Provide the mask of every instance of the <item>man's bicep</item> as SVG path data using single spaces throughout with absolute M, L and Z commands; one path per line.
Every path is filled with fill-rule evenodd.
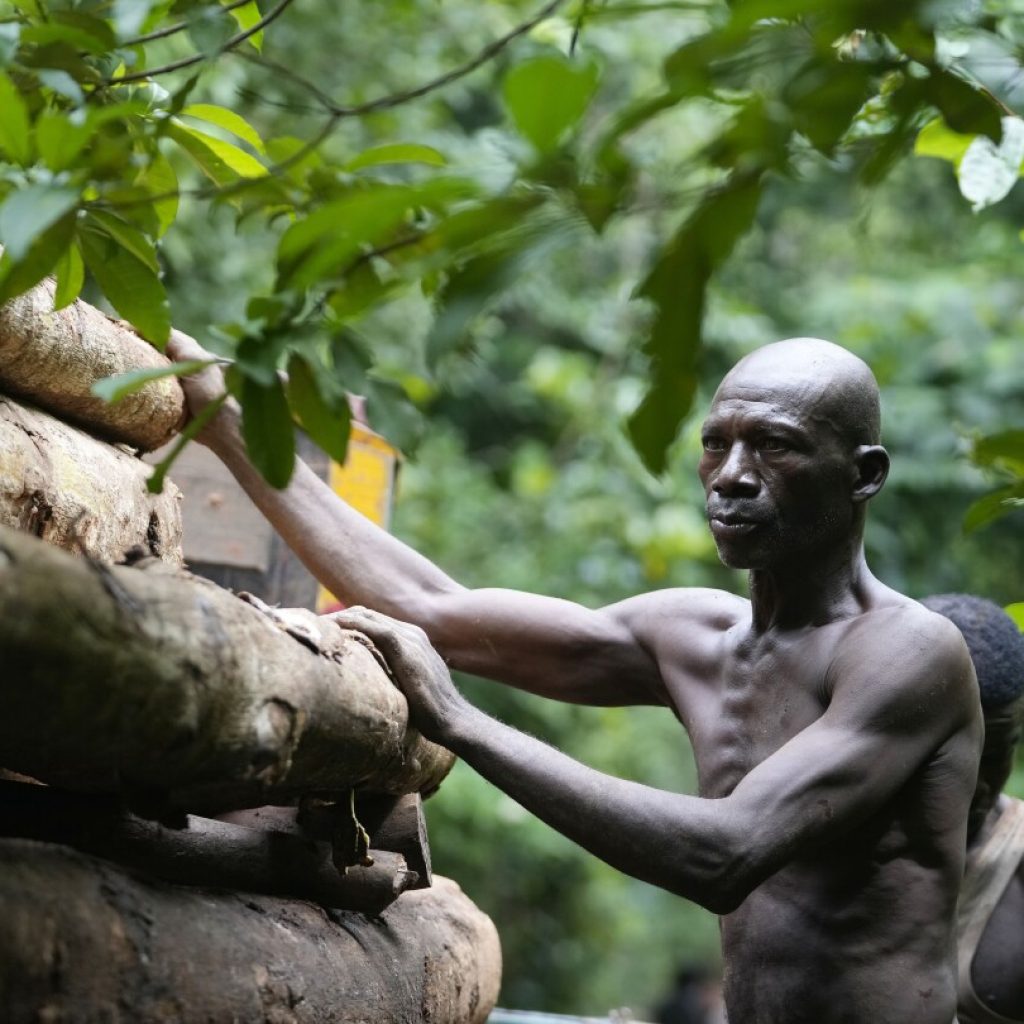
M 638 612 L 635 606 L 643 597 L 595 610 L 569 601 L 517 591 L 489 588 L 444 595 L 428 634 L 449 663 L 457 669 L 505 682 L 528 691 L 568 702 L 601 705 L 661 704 L 658 667 L 635 634 L 630 621 Z

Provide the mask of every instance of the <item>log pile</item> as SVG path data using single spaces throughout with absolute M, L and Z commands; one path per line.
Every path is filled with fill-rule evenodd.
M 0 309 L 0 763 L 0 806 L 0 1019 L 7 1021 L 346 1021 L 468 1024 L 485 1019 L 497 996 L 501 954 L 492 923 L 448 880 L 433 879 L 421 804 L 450 770 L 453 756 L 410 729 L 406 703 L 370 642 L 306 611 L 270 608 L 253 595 L 235 595 L 182 569 L 180 495 L 171 484 L 162 495 L 148 495 L 141 453 L 165 442 L 183 422 L 182 394 L 174 378 L 154 383 L 121 405 L 109 407 L 91 396 L 91 384 L 106 375 L 167 363 L 127 328 L 81 302 L 54 314 L 50 282 Z

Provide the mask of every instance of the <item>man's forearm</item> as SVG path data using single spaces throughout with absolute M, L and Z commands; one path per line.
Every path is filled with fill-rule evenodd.
M 732 890 L 731 867 L 733 845 L 723 815 L 715 814 L 717 802 L 667 792 L 600 773 L 536 739 L 496 721 L 468 703 L 460 703 L 445 723 L 440 740 L 486 779 L 559 832 L 619 870 L 690 899 L 720 914 L 732 910 L 737 901 Z
M 222 417 L 207 443 L 314 576 L 345 603 L 368 605 L 395 617 L 423 625 L 430 612 L 430 596 L 460 590 L 459 585 L 429 561 L 344 503 L 307 465 L 297 458 L 293 478 L 286 489 L 278 490 L 266 483 L 247 457 L 236 413 Z

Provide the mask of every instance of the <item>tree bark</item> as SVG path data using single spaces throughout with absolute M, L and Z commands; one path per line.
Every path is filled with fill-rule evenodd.
M 0 781 L 0 836 L 57 842 L 175 884 L 211 887 L 309 900 L 327 907 L 342 908 L 377 915 L 419 881 L 416 871 L 409 869 L 401 853 L 372 848 L 372 865 L 351 867 L 343 874 L 334 866 L 330 844 L 297 835 L 249 827 L 188 815 L 184 828 L 174 829 L 131 815 L 115 797 L 67 793 L 48 786 Z
M 450 768 L 454 756 L 408 727 L 408 705 L 364 639 L 308 612 L 276 613 L 282 622 L 224 590 L 151 560 L 138 566 L 108 566 L 66 554 L 26 534 L 0 528 L 0 765 L 73 791 L 126 792 L 133 807 L 154 818 L 182 810 L 204 813 L 269 804 L 286 804 L 308 792 L 334 797 L 353 787 L 391 793 L 433 791 Z
M 170 361 L 125 325 L 80 300 L 59 311 L 53 311 L 54 281 L 49 279 L 0 307 L 0 390 L 25 399 L 108 440 L 127 443 L 147 452 L 167 442 L 182 426 L 185 415 L 184 395 L 176 377 L 166 377 L 152 382 L 139 392 L 111 405 L 91 394 L 92 384 L 109 375 L 167 365 Z
M 377 919 L 274 897 L 189 890 L 135 876 L 68 848 L 25 840 L 0 840 L 0 1018 L 9 1024 L 59 1020 L 65 1024 L 201 1021 L 211 1024 L 258 1020 L 275 1024 L 478 1024 L 486 1019 L 496 999 L 500 981 L 500 950 L 493 924 L 449 880 L 437 878 L 434 888 L 405 894 Z
M 0 395 L 0 524 L 27 531 L 62 549 L 82 553 L 103 562 L 121 562 L 133 548 L 180 567 L 181 563 L 182 520 L 180 491 L 168 481 L 161 495 L 150 495 L 145 487 L 151 468 L 123 448 L 112 446 L 41 411 L 21 405 Z

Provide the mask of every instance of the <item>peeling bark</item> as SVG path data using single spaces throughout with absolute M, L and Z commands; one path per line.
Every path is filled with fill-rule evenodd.
M 76 423 L 96 435 L 149 451 L 167 442 L 181 428 L 185 417 L 184 395 L 176 377 L 154 380 L 139 392 L 111 405 L 91 394 L 93 383 L 109 375 L 167 365 L 169 361 L 124 323 L 114 320 L 80 299 L 60 311 L 53 311 L 54 282 L 51 278 L 0 307 L 0 390 L 29 400 L 61 418 Z
M 67 848 L 25 840 L 0 840 L 0 1018 L 8 1024 L 60 1021 L 64 1024 L 201 1021 L 213 1024 L 255 1021 L 289 1024 L 482 1024 L 496 1001 L 500 980 L 500 950 L 493 924 L 449 880 L 437 878 L 435 888 L 406 894 L 376 919 L 268 896 L 231 894 L 178 888 L 131 874 Z
M 180 567 L 181 563 L 182 520 L 180 491 L 168 481 L 161 495 L 150 495 L 145 487 L 151 468 L 126 450 L 103 442 L 41 411 L 21 405 L 0 395 L 0 524 L 29 532 L 65 550 L 82 553 L 103 562 L 121 562 L 133 548 Z
M 269 804 L 285 804 L 308 792 L 335 796 L 352 787 L 391 793 L 433 791 L 450 768 L 453 756 L 408 727 L 408 707 L 364 639 L 310 613 L 290 613 L 288 627 L 224 590 L 151 560 L 138 567 L 105 565 L 66 554 L 26 534 L 0 528 L 0 765 L 77 792 L 124 792 L 144 816 L 169 818 L 177 809 L 205 813 Z

